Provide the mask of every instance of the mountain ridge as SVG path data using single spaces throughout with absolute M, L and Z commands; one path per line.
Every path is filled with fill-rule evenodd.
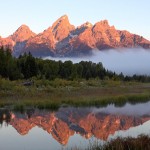
M 86 22 L 80 26 L 76 27 L 70 23 L 67 15 L 64 15 L 55 21 L 52 25 L 42 32 L 38 34 L 36 34 L 30 30 L 30 28 L 26 25 L 22 25 L 11 35 L 6 38 L 0 37 L 0 46 L 8 47 L 12 50 L 12 54 L 17 57 L 22 54 L 26 52 L 26 53 L 31 52 L 32 55 L 37 57 L 54 56 L 62 57 L 67 56 L 71 57 L 78 56 L 91 55 L 94 48 L 100 51 L 103 50 L 121 48 L 132 48 L 141 47 L 145 49 L 150 49 L 150 41 L 142 37 L 142 36 L 131 33 L 125 30 L 117 30 L 114 26 L 110 26 L 108 20 L 103 20 L 98 22 L 93 25 L 89 22 Z

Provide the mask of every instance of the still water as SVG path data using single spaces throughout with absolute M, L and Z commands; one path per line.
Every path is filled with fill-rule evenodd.
M 89 145 L 89 143 L 97 142 L 102 143 L 118 136 L 124 137 L 129 136 L 135 137 L 141 134 L 150 134 L 150 102 L 133 105 L 127 103 L 124 107 L 116 107 L 113 105 L 108 105 L 107 107 L 99 108 L 93 107 L 87 108 L 61 107 L 58 111 L 54 112 L 54 111 L 28 109 L 24 112 L 14 112 L 10 110 L 4 108 L 0 110 L 0 150 L 62 150 L 69 149 L 77 147 L 83 149 Z

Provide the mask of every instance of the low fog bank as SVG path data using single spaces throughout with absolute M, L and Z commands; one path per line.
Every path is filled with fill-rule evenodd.
M 46 59 L 59 60 L 63 61 L 70 60 L 74 63 L 77 63 L 81 61 L 91 61 L 96 63 L 101 62 L 102 62 L 104 67 L 109 70 L 114 71 L 117 73 L 121 73 L 121 72 L 125 75 L 131 75 L 135 74 L 140 75 L 150 75 L 150 50 L 147 50 L 139 48 L 135 49 L 135 48 L 133 49 L 116 49 L 101 51 L 96 51 L 98 50 L 93 51 L 93 55 L 92 56 L 75 58 L 64 58 L 66 57 L 61 58 L 57 58 L 49 57 L 43 58 Z

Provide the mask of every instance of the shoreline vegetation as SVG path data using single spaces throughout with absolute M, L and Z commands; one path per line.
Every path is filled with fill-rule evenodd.
M 90 106 L 103 107 L 109 104 L 113 104 L 117 106 L 124 106 L 127 102 L 132 104 L 146 102 L 150 100 L 150 83 L 130 82 L 119 81 L 107 80 L 92 79 L 88 80 L 84 80 L 82 79 L 74 81 L 70 81 L 62 79 L 56 79 L 52 81 L 46 80 L 38 80 L 32 79 L 34 80 L 34 84 L 30 86 L 24 86 L 22 80 L 12 81 L 2 78 L 0 78 L 0 107 L 8 106 L 12 107 L 16 110 L 22 110 L 27 107 L 31 107 L 41 109 L 57 109 L 62 106 L 71 106 L 80 107 L 78 106 L 87 107 L 85 106 L 92 107 Z
M 139 136 L 135 138 L 136 137 L 127 137 L 121 138 L 123 137 L 118 137 L 107 142 L 103 144 L 104 145 L 97 143 L 99 142 L 92 142 L 92 143 L 90 142 L 87 148 L 84 149 L 87 150 L 149 150 L 150 148 L 150 136 L 146 135 L 139 135 Z M 78 147 L 74 148 L 71 148 L 71 150 L 79 150 L 82 148 L 77 148 Z

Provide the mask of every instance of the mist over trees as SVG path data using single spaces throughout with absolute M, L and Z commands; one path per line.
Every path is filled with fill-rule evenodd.
M 0 75 L 2 78 L 6 78 L 10 80 L 27 79 L 32 79 L 30 78 L 35 77 L 38 79 L 42 79 L 53 80 L 57 78 L 60 78 L 68 80 L 85 79 L 87 80 L 93 78 L 98 78 L 102 80 L 109 80 L 109 79 L 113 80 L 132 81 L 130 80 L 145 82 L 150 82 L 150 77 L 145 75 L 141 75 L 125 76 L 121 73 L 117 74 L 114 72 L 107 70 L 104 68 L 102 63 L 101 62 L 97 63 L 94 63 L 90 61 L 82 61 L 78 63 L 73 63 L 73 62 L 69 60 L 64 62 L 60 61 L 50 60 L 45 60 L 38 58 L 34 58 L 30 53 L 22 55 L 17 58 L 16 58 L 11 55 L 11 51 L 8 49 L 4 49 L 2 46 L 0 49 Z

